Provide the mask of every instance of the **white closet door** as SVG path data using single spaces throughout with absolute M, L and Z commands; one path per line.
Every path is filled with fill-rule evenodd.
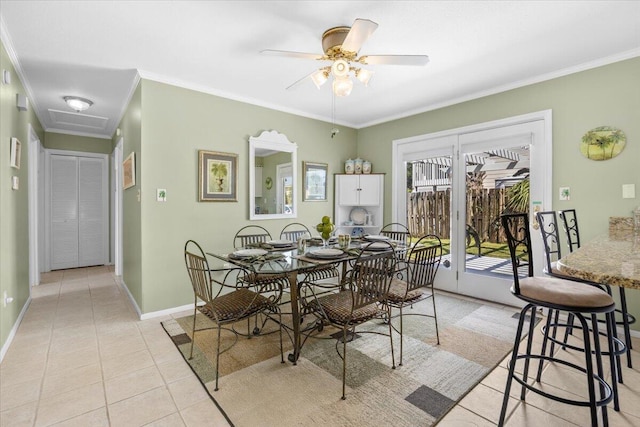
M 104 248 L 106 236 L 104 232 L 104 225 L 108 219 L 105 216 L 105 207 L 103 201 L 104 189 L 103 159 L 78 157 L 78 168 L 79 186 L 78 199 L 79 221 L 79 234 L 78 238 L 79 246 L 79 267 L 104 264 L 105 260 Z
M 60 269 L 77 267 L 79 262 L 78 227 L 78 161 L 77 157 L 52 155 L 50 164 L 51 192 L 51 251 L 50 255 L 51 269 Z
M 50 153 L 50 206 L 50 233 L 49 250 L 50 268 L 54 270 L 107 264 L 108 260 L 108 214 L 108 177 L 107 156 L 94 154 L 78 155 Z

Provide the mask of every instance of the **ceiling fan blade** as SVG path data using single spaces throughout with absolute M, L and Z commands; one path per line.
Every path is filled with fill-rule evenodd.
M 275 56 L 281 56 L 297 58 L 319 60 L 324 56 L 319 54 L 307 53 L 291 51 L 275 50 L 270 50 L 268 49 L 260 51 L 261 54 Z
M 358 62 L 370 65 L 412 65 L 419 66 L 426 65 L 429 61 L 429 57 L 426 55 L 368 55 L 360 57 Z
M 311 76 L 317 71 L 314 71 L 296 81 L 284 89 L 287 90 L 294 89 L 300 85 L 302 83 L 308 79 L 311 80 Z
M 342 45 L 341 49 L 344 51 L 353 52 L 358 52 L 363 44 L 377 28 L 378 24 L 370 20 L 364 19 L 356 19 L 353 24 Z

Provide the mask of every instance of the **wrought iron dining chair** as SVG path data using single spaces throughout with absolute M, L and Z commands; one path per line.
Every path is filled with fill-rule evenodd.
M 267 242 L 267 241 L 272 240 L 271 234 L 263 227 L 255 225 L 250 225 L 243 227 L 235 234 L 233 244 L 235 248 L 245 248 L 253 246 L 258 246 Z
M 311 233 L 307 226 L 301 223 L 291 223 L 285 226 L 280 233 L 280 239 L 289 240 L 293 242 L 297 242 L 299 238 L 307 235 L 311 238 Z
M 385 303 L 394 308 L 398 308 L 400 321 L 399 331 L 400 337 L 400 351 L 399 366 L 402 366 L 403 354 L 403 320 L 404 316 L 414 315 L 433 318 L 435 322 L 437 344 L 440 345 L 434 289 L 433 285 L 442 257 L 442 243 L 437 235 L 426 235 L 416 242 L 409 252 L 405 263 L 392 279 L 388 295 Z M 415 303 L 431 298 L 433 309 L 433 314 L 413 312 L 407 313 L 402 310 L 406 307 L 412 307 Z
M 325 325 L 331 325 L 341 330 L 341 338 L 336 340 L 336 351 L 343 361 L 342 372 L 342 400 L 346 399 L 347 343 L 355 337 L 355 328 L 373 319 L 384 319 L 388 325 L 388 333 L 373 330 L 359 331 L 360 334 L 373 333 L 388 336 L 390 341 L 392 364 L 392 369 L 395 369 L 392 327 L 390 319 L 390 306 L 383 304 L 388 294 L 391 278 L 386 272 L 394 268 L 395 260 L 392 246 L 387 242 L 389 249 L 381 251 L 368 252 L 366 246 L 356 259 L 344 289 L 339 292 L 320 296 L 316 295 L 314 287 L 309 287 L 308 292 L 309 296 L 301 301 L 303 308 L 318 318 L 316 331 L 321 332 Z M 342 354 L 339 348 L 340 340 L 342 344 Z
M 196 337 L 195 332 L 216 327 L 217 333 L 215 371 L 215 391 L 218 391 L 220 354 L 229 350 L 237 342 L 239 333 L 234 327 L 234 323 L 247 319 L 247 332 L 246 336 L 250 337 L 250 317 L 262 312 L 269 319 L 279 324 L 281 361 L 284 364 L 282 334 L 282 326 L 281 315 L 278 303 L 282 290 L 271 282 L 258 282 L 246 287 L 225 283 L 234 269 L 226 269 L 223 280 L 214 279 L 207 259 L 202 249 L 198 243 L 189 239 L 184 246 L 184 254 L 186 267 L 192 286 L 194 294 L 194 311 L 189 359 L 193 359 L 193 350 Z M 222 329 L 228 330 L 234 334 L 234 342 L 227 347 L 221 350 L 221 333 Z M 196 319 L 199 311 L 213 322 L 213 326 L 196 329 Z
M 627 367 L 632 368 L 631 350 L 633 349 L 631 337 L 630 326 L 636 322 L 635 316 L 628 312 L 625 287 L 618 287 L 619 292 L 620 306 L 616 311 L 619 315 L 615 325 L 622 325 L 624 333 L 627 356 Z M 577 214 L 575 209 L 559 210 L 559 215 L 562 220 L 563 226 L 566 233 L 569 252 L 572 252 L 576 249 L 580 248 L 580 236 L 577 219 Z M 611 290 L 609 285 L 605 285 L 609 293 L 611 294 Z
M 501 216 L 501 222 L 506 236 L 511 258 L 513 278 L 512 294 L 524 302 L 526 306 L 521 310 L 512 354 L 509 364 L 509 371 L 498 426 L 504 425 L 513 379 L 521 385 L 520 400 L 525 401 L 525 391 L 529 390 L 546 398 L 566 404 L 589 407 L 592 427 L 598 426 L 598 409 L 600 408 L 604 425 L 608 425 L 607 404 L 618 394 L 615 380 L 611 386 L 605 381 L 598 330 L 597 314 L 606 315 L 607 340 L 611 372 L 615 371 L 612 338 L 614 302 L 610 295 L 596 287 L 584 285 L 576 282 L 548 276 L 534 277 L 532 248 L 528 214 L 523 214 L 506 214 Z M 573 313 L 580 323 L 584 342 L 584 367 L 576 363 L 561 359 L 554 354 L 546 355 L 544 347 L 539 355 L 532 351 L 533 334 L 536 321 L 536 312 L 538 308 L 558 310 Z M 539 381 L 529 383 L 529 365 L 532 360 L 542 363 L 548 361 L 586 374 L 586 386 L 589 397 L 588 401 L 567 398 L 563 395 L 552 394 L 549 389 L 538 385 Z M 519 352 L 524 324 L 528 319 L 529 327 L 524 354 Z M 525 362 L 520 374 L 516 372 L 516 363 L 520 360 Z M 590 318 L 591 330 L 588 322 Z M 597 396 L 596 386 L 599 392 Z
M 241 270 L 237 276 L 236 282 L 244 286 L 259 285 L 263 286 L 266 284 L 282 290 L 289 288 L 289 281 L 286 274 L 261 273 L 247 268 Z M 241 228 L 234 236 L 234 248 L 248 248 L 252 247 L 259 248 L 272 239 L 271 234 L 263 227 L 255 225 L 249 225 Z M 261 322 L 262 326 L 258 327 L 258 315 L 255 316 L 254 335 L 258 335 L 266 323 L 268 319 L 267 317 L 263 318 Z
M 408 242 L 411 236 L 409 229 L 404 225 L 400 223 L 390 223 L 383 226 L 379 234 L 389 237 L 392 240 L 405 244 Z

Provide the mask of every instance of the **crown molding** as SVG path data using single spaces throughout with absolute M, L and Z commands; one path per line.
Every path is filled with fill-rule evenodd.
M 530 78 L 498 86 L 461 97 L 419 108 L 395 115 L 386 117 L 365 123 L 355 128 L 360 129 L 389 122 L 400 119 L 450 106 L 492 95 L 550 80 L 569 75 L 634 58 L 640 56 L 640 48 L 636 48 L 631 50 L 580 64 Z
M 207 86 L 195 84 L 181 80 L 142 70 L 138 70 L 139 74 L 141 78 L 182 88 L 212 95 L 224 98 L 249 104 L 299 116 L 329 123 L 348 127 L 356 129 L 355 125 L 349 122 L 339 121 L 332 122 L 331 118 L 319 115 L 310 114 L 299 110 L 287 108 L 274 104 L 266 102 L 253 98 L 241 96 L 224 91 L 212 88 Z
M 42 112 L 41 112 L 36 99 L 33 95 L 33 92 L 23 70 L 17 55 L 13 46 L 13 43 L 3 18 L 0 14 L 0 38 L 8 55 L 10 61 L 24 89 L 35 114 L 43 128 L 45 123 L 42 119 Z

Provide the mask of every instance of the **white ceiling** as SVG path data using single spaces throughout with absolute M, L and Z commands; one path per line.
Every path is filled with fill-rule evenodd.
M 260 55 L 259 50 L 271 49 L 321 53 L 321 35 L 329 27 L 351 25 L 356 17 L 373 20 L 380 26 L 362 48 L 359 54 L 427 54 L 431 62 L 425 67 L 368 65 L 375 73 L 368 88 L 356 81 L 351 96 L 335 100 L 335 123 L 359 128 L 543 80 L 640 55 L 640 1 L 222 1 L 0 1 L 2 39 L 14 62 L 38 117 L 46 130 L 111 138 L 127 104 L 138 75 L 147 78 L 326 121 L 332 122 L 332 99 L 330 83 L 318 90 L 310 80 L 289 91 L 284 89 L 323 64 L 308 60 Z M 95 104 L 80 116 L 68 108 L 61 97 L 72 94 L 93 100 Z

